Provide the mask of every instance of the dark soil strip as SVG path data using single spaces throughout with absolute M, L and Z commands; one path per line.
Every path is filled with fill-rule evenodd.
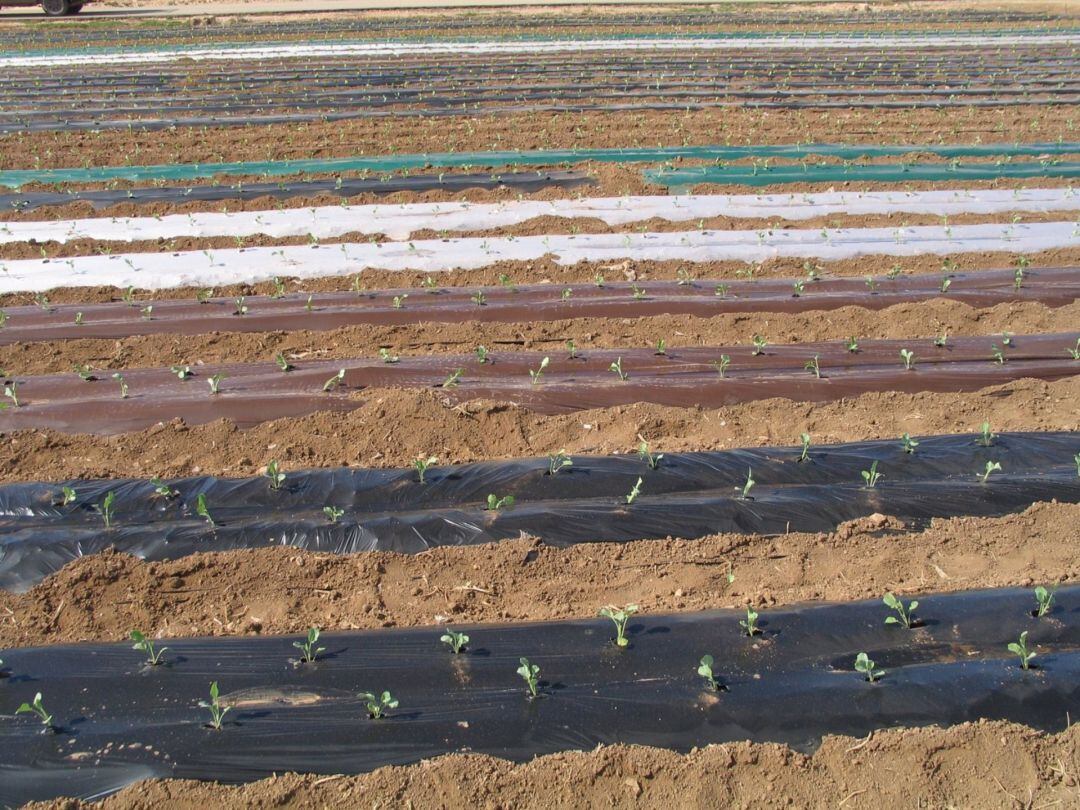
M 942 348 L 929 339 L 865 341 L 853 352 L 837 341 L 766 347 L 756 355 L 752 346 L 681 348 L 662 355 L 646 350 L 588 350 L 573 357 L 521 352 L 492 355 L 482 364 L 476 356 L 446 355 L 406 358 L 365 358 L 299 362 L 286 373 L 275 362 L 195 367 L 185 380 L 169 369 L 134 369 L 123 372 L 126 397 L 118 379 L 81 379 L 75 373 L 37 377 L 6 376 L 4 385 L 14 390 L 20 404 L 0 412 L 0 429 L 50 428 L 66 432 L 111 434 L 139 430 L 177 417 L 192 425 L 227 417 L 243 427 L 274 419 L 325 410 L 344 411 L 361 407 L 364 398 L 350 395 L 369 387 L 439 387 L 454 401 L 482 399 L 510 401 L 546 415 L 641 402 L 680 407 L 713 407 L 776 397 L 808 402 L 831 401 L 873 391 L 968 391 L 1024 378 L 1052 381 L 1077 374 L 1080 368 L 1071 355 L 1080 333 L 1016 336 L 1008 346 L 989 338 L 950 338 Z M 901 350 L 914 353 L 910 369 L 901 360 Z M 550 360 L 535 383 L 530 372 L 539 372 L 545 356 Z M 211 379 L 219 375 L 219 394 L 211 394 Z M 817 358 L 818 373 L 805 365 Z M 717 366 L 725 356 L 731 361 L 723 370 Z
M 202 305 L 195 300 L 157 300 L 57 306 L 46 309 L 39 306 L 8 307 L 4 327 L 0 331 L 0 345 L 41 341 L 124 337 L 163 334 L 197 335 L 212 332 L 324 331 L 355 325 L 393 326 L 428 323 L 519 323 L 579 318 L 638 318 L 662 315 L 714 316 L 729 313 L 830 311 L 851 305 L 874 310 L 941 297 L 941 273 L 866 279 L 838 278 L 805 283 L 801 294 L 794 295 L 794 279 L 766 279 L 750 282 L 697 279 L 678 282 L 607 283 L 573 287 L 535 285 L 419 290 L 414 288 L 365 293 L 319 293 L 310 295 L 252 296 L 243 299 L 248 313 L 239 317 L 235 300 L 211 299 Z M 952 274 L 948 298 L 976 307 L 988 307 L 1007 302 L 1038 302 L 1056 308 L 1080 299 L 1080 269 L 1068 267 L 1049 267 L 1026 270 L 1019 290 L 1015 285 L 1015 269 Z M 149 320 L 141 313 L 146 305 L 153 307 Z M 393 306 L 395 297 L 405 303 L 400 309 Z
M 883 624 L 888 612 L 879 601 L 809 606 L 765 612 L 756 638 L 742 636 L 737 611 L 632 617 L 626 648 L 612 644 L 612 623 L 602 619 L 545 624 L 463 627 L 471 641 L 459 656 L 440 643 L 441 627 L 328 635 L 322 641 L 325 650 L 315 663 L 297 664 L 293 638 L 170 641 L 161 666 L 144 669 L 141 655 L 126 644 L 22 649 L 8 654 L 9 681 L 3 688 L 16 700 L 30 700 L 40 691 L 59 733 L 44 734 L 32 717 L 4 723 L 0 730 L 5 756 L 0 802 L 13 805 L 60 796 L 99 796 L 141 779 L 164 776 L 233 782 L 253 780 L 275 772 L 356 773 L 463 749 L 524 761 L 541 754 L 614 742 L 661 746 L 681 751 L 707 744 L 739 740 L 782 742 L 807 752 L 828 733 L 863 737 L 885 726 L 948 725 L 982 719 L 1008 719 L 1048 731 L 1061 731 L 1080 708 L 1080 587 L 1061 588 L 1056 612 L 1035 620 L 1029 590 L 982 591 L 919 597 L 921 626 L 912 630 Z M 230 708 L 220 732 L 205 727 L 209 712 L 199 707 L 211 680 L 221 683 L 222 705 Z M 360 691 L 380 693 L 387 688 L 400 701 L 379 720 L 369 719 Z M 538 697 L 530 700 L 517 670 L 522 655 L 538 666 Z M 1023 633 L 1036 657 L 1029 671 L 1005 647 Z M 853 669 L 855 657 L 865 651 L 882 673 L 874 684 Z M 718 690 L 697 673 L 700 658 L 712 655 Z
M 0 587 L 23 591 L 76 558 L 112 548 L 148 561 L 175 559 L 194 553 L 286 545 L 318 552 L 390 551 L 416 554 L 435 547 L 474 545 L 530 535 L 556 547 L 598 541 L 702 537 L 717 532 L 766 534 L 831 531 L 844 522 L 881 512 L 924 527 L 930 519 L 963 515 L 995 516 L 1023 509 L 1038 501 L 1080 502 L 1080 484 L 1074 456 L 1080 447 L 1080 433 L 1026 433 L 1002 435 L 922 437 L 907 451 L 900 440 L 811 447 L 803 460 L 801 449 L 779 448 L 665 455 L 659 459 L 642 456 L 577 457 L 553 474 L 551 458 L 427 468 L 422 484 L 417 470 L 344 469 L 287 473 L 275 490 L 269 477 L 247 479 L 190 478 L 156 483 L 139 480 L 15 484 L 0 488 L 4 555 L 0 560 Z M 65 486 L 76 493 L 65 505 Z M 870 470 L 882 476 L 868 486 Z

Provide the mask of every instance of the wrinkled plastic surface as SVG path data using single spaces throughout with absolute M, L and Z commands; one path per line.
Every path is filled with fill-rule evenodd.
M 414 470 L 335 469 L 288 473 L 281 490 L 270 490 L 268 479 L 187 478 L 169 483 L 179 494 L 173 498 L 157 497 L 148 481 L 116 480 L 18 484 L 0 486 L 0 587 L 23 590 L 73 559 L 111 547 L 148 559 L 173 559 L 196 552 L 283 545 L 340 553 L 380 549 L 414 554 L 434 546 L 475 544 L 532 534 L 553 545 L 673 537 L 694 538 L 717 532 L 771 533 L 832 530 L 838 523 L 878 512 L 921 523 L 934 517 L 1004 514 L 1043 500 L 1080 501 L 1080 481 L 1073 458 L 1080 449 L 1080 433 L 1003 434 L 983 448 L 972 435 L 923 437 L 914 455 L 905 453 L 898 440 L 812 447 L 807 461 L 799 462 L 800 449 L 774 448 L 665 455 L 657 470 L 651 469 L 636 455 L 574 458 L 573 467 L 551 476 L 546 458 L 430 468 L 422 486 Z M 115 493 L 113 527 L 106 530 L 96 508 L 110 491 Z M 496 512 L 483 509 L 488 495 L 516 497 L 513 507 Z M 873 490 L 864 487 L 861 473 L 877 461 L 881 479 Z M 204 494 L 215 528 L 194 513 L 198 494 Z M 63 485 L 76 489 L 76 502 L 62 507 L 56 505 Z M 344 510 L 339 523 L 331 523 L 321 512 L 326 505 Z M 984 484 L 978 478 L 989 460 L 1002 465 Z M 738 497 L 750 470 L 756 482 L 747 500 Z M 640 476 L 641 494 L 630 506 L 624 500 Z
M 1031 591 L 1006 590 L 918 596 L 921 627 L 911 630 L 883 624 L 889 611 L 878 601 L 760 611 L 761 635 L 753 641 L 740 634 L 738 611 L 633 617 L 628 627 L 630 646 L 621 650 L 612 645 L 613 625 L 605 619 L 539 624 L 461 627 L 472 638 L 464 653 L 455 657 L 439 640 L 440 628 L 326 634 L 323 661 L 294 665 L 296 637 L 169 640 L 162 667 L 141 667 L 143 656 L 125 644 L 62 646 L 5 652 L 10 677 L 0 683 L 0 701 L 13 705 L 40 692 L 62 733 L 42 735 L 33 719 L 23 716 L 0 723 L 0 805 L 67 795 L 96 797 L 148 776 L 240 782 L 283 772 L 356 773 L 458 751 L 479 752 L 524 762 L 535 755 L 615 743 L 652 745 L 684 751 L 696 746 L 739 740 L 787 743 L 802 751 L 813 750 L 824 733 L 864 737 L 873 730 L 897 726 L 947 725 L 981 719 L 1009 720 L 1056 733 L 1080 710 L 1080 587 L 1060 588 L 1052 614 L 1035 620 Z M 218 680 L 224 705 L 234 706 L 220 732 L 204 727 L 208 714 L 196 704 Z M 390 690 L 401 704 L 380 721 L 369 720 L 357 692 Z M 516 670 L 522 655 L 540 667 L 542 698 L 529 700 Z M 1006 646 L 1025 630 L 1036 668 L 1024 672 Z M 865 651 L 885 674 L 873 685 L 852 669 L 856 654 Z M 728 691 L 713 692 L 695 672 L 704 654 L 715 657 L 714 673 Z
M 1029 144 L 997 144 L 953 146 L 931 145 L 902 146 L 825 144 L 730 146 L 688 146 L 684 147 L 428 153 L 342 158 L 217 163 L 12 170 L 0 171 L 0 185 L 15 188 L 32 183 L 88 183 L 121 179 L 135 181 L 196 179 L 218 175 L 276 175 L 368 171 L 394 171 L 440 167 L 551 165 L 589 161 L 623 163 L 660 162 L 678 159 L 695 160 L 737 160 L 756 157 L 802 159 L 815 156 L 825 156 L 854 160 L 864 157 L 897 156 L 908 154 L 930 154 L 946 158 L 1001 156 L 1067 155 L 1080 152 L 1080 142 L 1047 142 Z

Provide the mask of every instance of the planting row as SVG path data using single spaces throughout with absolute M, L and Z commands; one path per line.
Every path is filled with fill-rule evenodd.
M 0 308 L 0 345 L 55 340 L 122 338 L 138 335 L 267 332 L 283 330 L 330 330 L 353 325 L 391 326 L 426 323 L 518 323 L 587 318 L 648 317 L 662 315 L 714 316 L 727 313 L 828 311 L 851 306 L 877 310 L 899 304 L 946 298 L 980 308 L 1008 302 L 1037 302 L 1056 308 L 1080 299 L 1080 271 L 1073 267 L 1032 269 L 1023 259 L 1016 268 L 963 273 L 948 270 L 937 274 L 868 276 L 864 278 L 824 278 L 811 262 L 805 278 L 734 281 L 693 278 L 687 270 L 679 281 L 609 282 L 601 275 L 587 286 L 516 285 L 507 277 L 499 287 L 441 288 L 431 275 L 420 288 L 398 289 L 305 294 L 286 293 L 286 282 L 276 279 L 274 294 L 230 299 L 212 297 L 212 290 L 191 299 L 147 299 L 128 289 L 114 303 L 53 305 L 44 294 L 32 305 Z M 499 347 L 491 346 L 493 364 Z M 752 265 L 743 274 L 752 278 Z
M 382 349 L 378 357 L 293 362 L 281 353 L 266 362 L 101 371 L 82 364 L 65 374 L 30 377 L 3 372 L 0 429 L 48 428 L 65 432 L 112 434 L 143 429 L 176 418 L 195 425 L 226 417 L 241 426 L 319 411 L 349 411 L 364 404 L 355 392 L 388 387 L 439 388 L 452 402 L 481 399 L 515 403 L 539 413 L 549 414 L 643 402 L 676 407 L 716 407 L 779 397 L 802 402 L 826 402 L 874 391 L 931 392 L 971 391 L 1020 379 L 1057 380 L 1077 374 L 1080 349 L 1079 333 L 971 338 L 952 338 L 827 342 L 770 346 L 765 336 L 753 335 L 751 345 L 668 349 L 663 337 L 650 349 L 580 349 L 571 338 L 560 355 L 516 351 L 500 353 L 478 345 L 473 354 L 402 357 Z
M 817 447 L 806 433 L 799 447 L 664 455 L 643 441 L 636 455 L 574 458 L 554 448 L 548 458 L 443 466 L 432 456 L 419 458 L 409 470 L 340 469 L 294 472 L 272 461 L 260 479 L 111 480 L 16 484 L 0 487 L 0 587 L 22 591 L 77 557 L 112 548 L 150 560 L 174 559 L 198 552 L 283 545 L 339 553 L 380 550 L 416 553 L 435 546 L 476 544 L 534 534 L 550 544 L 703 536 L 720 532 L 771 533 L 829 531 L 842 522 L 880 512 L 920 523 L 935 517 L 1000 515 L 1048 500 L 1080 502 L 1080 433 L 995 434 L 987 422 L 977 435 L 924 437 Z
M 565 266 L 580 262 L 740 260 L 754 263 L 781 256 L 831 261 L 867 255 L 904 256 L 988 252 L 1023 254 L 1080 246 L 1080 225 L 1067 221 L 1054 222 L 867 228 L 708 231 L 700 230 L 679 232 L 450 238 L 380 243 L 348 243 L 178 252 L 83 256 L 59 260 L 14 260 L 1 263 L 0 292 L 43 292 L 57 287 L 108 286 L 154 290 L 180 286 L 207 286 L 268 281 L 275 277 L 311 278 L 352 275 L 367 269 L 437 271 L 455 269 L 477 269 L 502 261 L 533 262 L 548 257 Z
M 135 650 L 128 644 L 58 646 L 7 651 L 0 700 L 15 714 L 1 720 L 0 804 L 12 805 L 64 796 L 99 797 L 140 779 L 164 777 L 246 782 L 275 772 L 356 773 L 463 749 L 523 761 L 540 754 L 612 743 L 657 745 L 678 750 L 737 740 L 781 742 L 809 752 L 826 733 L 862 736 L 881 728 L 1003 719 L 1050 731 L 1063 729 L 1080 708 L 1080 588 L 1008 590 L 884 599 L 850 604 L 649 616 L 633 605 L 604 607 L 598 620 L 539 624 L 396 630 L 286 638 L 154 641 L 135 630 Z
M 833 215 L 844 216 L 910 214 L 944 217 L 967 214 L 1080 212 L 1080 196 L 1071 189 L 963 189 L 775 194 L 591 197 L 549 200 L 518 200 L 490 203 L 455 201 L 385 205 L 342 205 L 252 212 L 196 213 L 181 215 L 0 222 L 0 244 L 29 241 L 65 243 L 79 239 L 115 241 L 261 235 L 272 238 L 299 237 L 329 239 L 357 233 L 380 234 L 394 240 L 408 239 L 414 232 L 482 231 L 519 225 L 541 217 L 596 218 L 611 227 L 659 219 L 690 224 L 714 217 L 797 220 Z M 583 180 L 582 175 L 561 172 L 502 175 L 448 175 L 438 185 L 453 190 L 455 183 L 483 176 L 489 188 L 497 183 L 529 191 L 550 185 L 563 185 L 563 179 Z M 161 189 L 111 190 L 113 203 L 139 198 Z M 397 186 L 399 180 L 423 182 L 431 177 L 395 177 L 364 182 L 376 190 L 382 184 Z M 188 186 L 192 193 L 175 200 L 201 199 L 200 192 L 215 191 L 215 186 Z M 359 193 L 341 182 L 323 181 L 343 194 Z M 236 190 L 251 194 L 253 186 L 237 184 Z M 56 194 L 67 203 L 84 197 Z

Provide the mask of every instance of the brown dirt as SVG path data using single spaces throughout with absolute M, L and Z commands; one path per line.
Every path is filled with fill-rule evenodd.
M 382 346 L 401 356 L 472 352 L 478 344 L 487 347 L 494 358 L 521 350 L 562 352 L 567 339 L 574 339 L 579 348 L 643 348 L 664 337 L 669 348 L 749 344 L 752 334 L 763 334 L 773 345 L 844 339 L 853 336 L 865 339 L 931 338 L 944 333 L 953 336 L 1052 333 L 1070 332 L 1080 321 L 1080 301 L 1057 309 L 1034 303 L 1010 303 L 982 309 L 941 298 L 926 302 L 900 304 L 877 311 L 856 307 L 798 313 L 732 313 L 705 318 L 680 315 L 627 318 L 584 318 L 516 323 L 439 323 L 434 331 L 430 323 L 385 326 L 359 325 L 325 331 L 217 332 L 199 335 L 162 334 L 127 337 L 121 340 L 87 338 L 11 344 L 3 348 L 4 368 L 24 376 L 69 372 L 77 365 L 88 365 L 97 370 L 267 361 L 280 351 L 293 361 L 371 356 Z
M 761 110 L 730 108 L 682 112 L 535 113 L 424 118 L 361 119 L 327 123 L 197 128 L 182 128 L 167 134 L 130 131 L 17 133 L 0 137 L 0 169 L 167 163 L 193 163 L 331 157 L 370 154 L 518 149 L 634 147 L 662 144 L 754 144 L 834 142 L 850 143 L 907 144 L 966 142 L 1041 142 L 1070 137 L 1073 111 L 1069 106 L 1023 106 L 994 108 L 811 110 Z
M 385 552 L 345 555 L 305 552 L 282 547 L 192 555 L 175 561 L 147 563 L 123 554 L 109 552 L 80 558 L 20 596 L 0 591 L 0 648 L 80 641 L 124 640 L 133 627 L 153 636 L 174 637 L 296 633 L 314 625 L 330 630 L 591 617 L 601 605 L 633 602 L 649 613 L 703 610 L 752 604 L 760 609 L 809 600 L 855 600 L 878 596 L 888 590 L 907 593 L 1039 584 L 1080 578 L 1080 549 L 1074 541 L 1080 504 L 1042 503 L 1012 517 L 937 519 L 925 531 L 907 532 L 898 520 L 878 515 L 844 524 L 830 534 L 793 533 L 773 537 L 727 534 L 689 541 L 673 539 L 624 543 L 594 543 L 556 550 L 529 538 L 478 546 L 437 548 L 414 556 Z
M 178 477 L 195 474 L 256 476 L 273 459 L 287 469 L 342 466 L 405 467 L 420 455 L 436 455 L 443 464 L 490 459 L 545 455 L 561 448 L 572 454 L 602 454 L 635 451 L 642 434 L 657 451 L 671 452 L 796 443 L 799 432 L 807 431 L 820 443 L 926 434 L 976 431 L 984 419 L 991 420 L 994 430 L 1080 430 L 1080 375 L 1050 383 L 1026 379 L 965 394 L 879 392 L 830 403 L 802 403 L 773 399 L 709 410 L 636 404 L 553 416 L 538 415 L 512 404 L 477 400 L 454 405 L 434 391 L 390 389 L 365 391 L 359 408 L 348 413 L 325 412 L 267 422 L 242 431 L 226 420 L 190 427 L 177 420 L 140 431 L 107 437 L 42 430 L 7 431 L 0 439 L 0 482 L 109 477 Z

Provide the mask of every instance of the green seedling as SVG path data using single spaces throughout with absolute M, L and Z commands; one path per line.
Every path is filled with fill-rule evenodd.
M 331 506 L 327 506 L 322 509 L 324 515 L 326 516 L 330 523 L 335 524 L 339 522 L 340 518 L 345 514 L 343 509 Z
M 217 395 L 219 392 L 221 383 L 227 376 L 219 373 L 208 378 L 208 383 L 211 395 Z
M 878 284 L 877 280 L 872 276 L 865 276 L 865 284 L 872 294 L 876 293 L 877 288 Z
M 689 271 L 685 268 L 680 267 L 676 272 L 677 284 L 679 286 L 693 286 L 694 278 Z
M 429 293 L 433 293 L 437 292 L 437 284 L 433 276 L 428 275 L 423 279 L 421 283 L 424 289 Z
M 978 445 L 985 447 L 992 446 L 994 438 L 996 438 L 996 434 L 992 433 L 989 421 L 984 421 L 980 429 L 980 437 L 976 440 Z
M 399 358 L 397 355 L 393 355 L 387 348 L 384 347 L 379 349 L 379 356 L 382 362 L 386 364 L 395 364 L 399 362 Z
M 943 333 L 935 338 L 933 342 L 935 347 L 942 348 L 946 347 L 948 337 L 947 333 Z
M 743 633 L 751 638 L 761 633 L 761 629 L 757 625 L 759 614 L 749 606 L 746 607 L 746 620 L 739 620 L 739 624 L 743 629 Z
M 943 294 L 947 293 L 952 283 L 952 279 L 946 276 L 942 279 L 939 290 Z
M 174 365 L 170 367 L 171 373 L 175 374 L 180 380 L 184 380 L 193 375 L 189 365 Z
M 1066 348 L 1067 354 L 1074 360 L 1080 360 L 1080 338 L 1078 338 L 1075 347 L 1071 348 Z
M 195 508 L 196 514 L 205 519 L 208 524 L 213 529 L 216 525 L 208 509 L 207 502 L 205 494 L 201 493 L 197 495 Z
M 505 508 L 509 508 L 514 504 L 515 500 L 514 496 L 508 495 L 500 497 L 494 494 L 488 494 L 485 509 L 488 511 L 499 511 Z
M 113 506 L 116 497 L 114 492 L 110 491 L 105 496 L 102 502 L 94 507 L 103 518 L 104 525 L 106 529 L 111 529 L 113 517 Z
M 632 297 L 636 300 L 643 300 L 646 296 L 646 289 L 639 287 L 635 282 L 632 286 Z
M 74 324 L 78 326 L 84 325 L 84 319 L 82 311 L 77 311 L 74 320 Z
M 1073 457 L 1073 461 L 1076 465 L 1076 475 L 1080 478 L 1080 453 L 1078 453 Z
M 905 453 L 910 454 L 914 454 L 916 449 L 920 443 L 912 438 L 908 433 L 904 433 L 901 438 L 902 443 L 902 447 Z
M 1037 586 L 1034 590 L 1034 594 L 1037 604 L 1037 608 L 1035 612 L 1036 617 L 1040 618 L 1046 616 L 1052 609 L 1053 602 L 1055 598 L 1056 588 L 1053 590 L 1049 590 L 1043 586 Z
M 4 310 L 0 309 L 0 328 L 3 328 L 6 324 L 9 317 Z
M 150 480 L 150 484 L 154 487 L 154 495 L 158 497 L 163 497 L 169 500 L 180 493 L 161 479 L 156 477 Z
M 620 380 L 624 382 L 628 380 L 629 376 L 622 368 L 621 357 L 609 365 L 609 370 L 617 375 Z
M 713 668 L 714 664 L 714 659 L 711 655 L 705 654 L 700 660 L 696 672 L 705 679 L 710 689 L 717 691 L 721 691 L 721 685 L 715 676 Z
M 10 399 L 16 408 L 20 407 L 20 402 L 17 395 L 18 387 L 18 382 L 12 380 L 6 384 L 4 388 L 4 396 Z
M 1000 365 L 1002 365 L 1007 361 L 1003 349 L 995 344 L 992 344 L 991 349 L 992 360 Z
M 625 498 L 626 504 L 629 505 L 633 504 L 640 494 L 643 483 L 643 479 L 639 476 L 636 482 Z
M 93 381 L 97 378 L 93 374 L 91 367 L 87 365 L 77 365 L 73 366 L 73 370 L 81 380 L 86 382 Z
M 403 308 L 405 299 L 409 298 L 407 294 L 397 296 L 393 296 L 392 303 L 393 308 L 399 309 Z
M 525 681 L 530 697 L 535 699 L 538 695 L 538 689 L 540 673 L 540 666 L 531 663 L 527 658 L 521 657 L 519 660 L 520 665 L 516 672 Z
M 286 284 L 276 276 L 272 278 L 272 283 L 274 286 L 274 290 L 270 297 L 274 299 L 279 299 L 285 296 Z
M 550 363 L 550 359 L 548 357 L 544 357 L 541 362 L 537 370 L 529 370 L 532 385 L 535 385 L 539 383 L 544 372 Z
M 726 378 L 726 373 L 731 363 L 730 355 L 722 354 L 719 360 L 713 361 L 712 365 L 722 379 Z
M 801 296 L 804 291 L 805 285 L 805 280 L 800 280 L 795 281 L 792 286 L 793 290 L 792 297 L 797 298 Z
M 220 730 L 225 716 L 232 708 L 227 706 L 222 706 L 219 696 L 219 686 L 217 681 L 212 681 L 209 692 L 210 696 L 210 701 L 200 701 L 199 706 L 209 710 L 211 717 L 210 721 L 208 725 L 215 730 Z
M 485 364 L 489 362 L 488 351 L 486 347 L 480 344 L 475 350 L 475 354 L 478 362 L 481 364 Z
M 301 642 L 293 642 L 293 647 L 301 650 L 301 662 L 306 663 L 314 663 L 320 653 L 325 652 L 326 648 L 317 646 L 318 641 L 320 637 L 320 629 L 317 627 L 310 627 L 307 632 L 306 639 Z
M 110 376 L 119 383 L 120 391 L 120 398 L 125 400 L 128 396 L 128 385 L 122 373 L 116 372 Z
M 203 305 L 208 304 L 215 291 L 211 288 L 209 289 L 202 289 L 196 292 L 196 300 L 198 304 Z
M 808 460 L 808 453 L 811 442 L 811 436 L 807 433 L 800 433 L 800 439 L 802 446 L 800 457 L 796 460 L 801 463 Z
M 34 295 L 34 301 L 37 306 L 46 312 L 51 312 L 52 310 L 49 298 L 42 293 L 39 293 Z
M 140 315 L 143 320 L 152 320 L 153 305 L 147 305 L 140 310 Z
M 820 365 L 819 361 L 820 356 L 816 354 L 804 364 L 804 369 L 819 379 L 821 378 Z
M 900 355 L 904 365 L 905 369 L 909 371 L 914 369 L 916 362 L 916 358 L 914 352 L 907 349 L 900 349 Z
M 756 334 L 752 336 L 752 341 L 754 348 L 752 352 L 753 357 L 763 354 L 765 348 L 768 344 L 764 337 Z
M 274 358 L 274 362 L 283 373 L 287 373 L 293 370 L 294 366 L 288 361 L 282 352 L 278 352 Z
M 471 638 L 466 634 L 447 628 L 446 632 L 440 637 L 440 641 L 448 645 L 455 655 L 459 654 L 463 651 Z
M 573 360 L 578 358 L 578 351 L 575 343 L 572 339 L 568 339 L 565 344 L 568 354 L 568 359 Z
M 657 356 L 666 356 L 666 339 L 661 338 L 656 341 L 655 350 L 654 354 Z
M 487 302 L 485 294 L 481 291 L 477 291 L 476 293 L 471 296 L 471 300 L 478 306 L 485 306 Z
M 429 467 L 437 463 L 438 459 L 434 455 L 426 458 L 419 458 L 413 461 L 413 467 L 417 470 L 420 484 L 424 484 L 425 482 L 426 473 Z
M 573 460 L 566 454 L 565 450 L 561 450 L 554 454 L 548 454 L 549 461 L 548 474 L 554 476 L 562 470 L 573 466 Z
M 901 599 L 898 599 L 892 592 L 887 592 L 883 598 L 883 603 L 888 607 L 896 612 L 899 616 L 888 616 L 885 620 L 885 624 L 900 624 L 909 629 L 913 627 L 915 621 L 914 616 L 914 612 L 918 606 L 918 601 L 912 601 L 905 607 Z
M 874 460 L 871 466 L 870 470 L 864 470 L 860 472 L 867 488 L 875 488 L 877 483 L 883 475 L 877 472 L 878 464 L 878 460 Z
M 604 287 L 605 279 L 603 275 L 597 272 L 594 277 L 594 285 L 599 288 Z
M 136 307 L 136 299 L 134 293 L 134 286 L 129 286 L 121 296 L 122 301 L 129 307 Z
M 52 724 L 53 716 L 46 711 L 42 703 L 42 694 L 37 692 L 32 703 L 23 703 L 16 709 L 16 714 L 27 713 L 35 714 L 40 719 L 43 726 L 47 729 L 52 729 Z
M 845 345 L 848 352 L 851 353 L 857 353 L 859 350 L 859 345 L 856 337 L 852 335 L 848 340 Z
M 748 468 L 748 473 L 746 481 L 741 488 L 740 497 L 743 500 L 751 500 L 750 493 L 752 489 L 756 484 L 756 482 L 752 476 L 752 468 Z
M 1028 631 L 1023 631 L 1019 637 L 1018 642 L 1012 642 L 1007 645 L 1007 649 L 1019 657 L 1022 669 L 1027 671 L 1030 667 L 1030 661 L 1036 656 L 1036 652 L 1029 652 L 1027 646 L 1027 641 Z
M 509 275 L 501 273 L 498 279 L 500 285 L 512 292 L 517 292 L 517 289 Z
M 882 670 L 875 669 L 875 662 L 869 658 L 866 653 L 861 652 L 857 655 L 854 666 L 856 671 L 863 675 L 868 682 L 873 683 L 886 673 Z
M 727 297 L 729 290 L 729 286 L 726 284 L 717 284 L 714 289 L 714 295 L 722 299 Z
M 638 447 L 638 454 L 640 459 L 647 464 L 648 468 L 654 470 L 658 468 L 660 463 L 664 456 L 663 453 L 653 455 L 650 451 L 648 442 L 642 439 Z
M 464 368 L 458 368 L 451 373 L 442 384 L 442 388 L 452 388 L 457 387 L 460 379 L 464 372 Z
M 286 475 L 281 470 L 276 460 L 271 460 L 267 465 L 264 476 L 268 478 L 270 482 L 270 489 L 275 490 L 279 489 L 286 479 Z
M 157 666 L 162 663 L 161 658 L 167 647 L 156 648 L 154 642 L 142 633 L 138 629 L 130 631 L 130 638 L 133 642 L 132 649 L 145 653 L 147 657 L 146 663 L 151 666 Z
M 615 644 L 620 648 L 628 646 L 629 641 L 626 635 L 626 628 L 630 619 L 640 608 L 634 604 L 628 604 L 621 608 L 615 605 L 607 605 L 599 610 L 598 615 L 610 619 L 615 626 L 616 634 Z
M 246 296 L 239 296 L 234 301 L 234 309 L 233 316 L 243 316 L 247 314 L 249 310 L 248 306 L 245 304 Z
M 331 392 L 343 383 L 345 375 L 345 369 L 339 369 L 338 372 L 324 383 L 322 388 L 323 392 Z
M 1001 463 L 994 461 L 987 461 L 983 472 L 978 474 L 981 483 L 986 483 L 991 473 L 1002 470 Z
M 61 493 L 59 505 L 60 507 L 66 506 L 75 501 L 77 496 L 76 491 L 72 488 L 68 486 L 63 486 L 61 489 Z

